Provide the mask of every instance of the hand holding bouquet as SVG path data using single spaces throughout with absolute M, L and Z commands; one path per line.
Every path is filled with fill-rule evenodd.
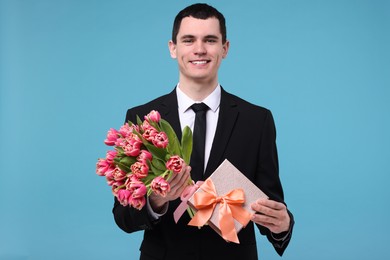
M 106 145 L 115 147 L 106 153 L 106 158 L 99 158 L 96 167 L 96 173 L 100 176 L 105 176 L 108 184 L 112 187 L 112 191 L 114 195 L 123 206 L 130 206 L 140 210 L 145 206 L 146 198 L 153 192 L 164 197 L 170 190 L 170 186 L 168 181 L 173 175 L 181 172 L 184 163 L 189 164 L 192 150 L 192 133 L 188 125 L 183 129 L 181 142 L 179 142 L 178 137 L 169 123 L 162 118 L 158 112 L 153 110 L 149 114 L 145 116 L 143 122 L 137 115 L 137 124 L 130 122 L 126 123 L 118 130 L 111 128 L 108 132 L 107 137 L 104 141 Z M 189 186 L 193 183 L 189 178 Z

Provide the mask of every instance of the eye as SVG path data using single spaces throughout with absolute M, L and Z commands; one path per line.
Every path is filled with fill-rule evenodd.
M 212 43 L 211 44 L 217 43 L 217 39 L 211 38 L 210 38 L 206 39 L 207 44 L 208 43 Z
M 183 39 L 182 42 L 185 44 L 189 44 L 193 43 L 194 40 L 190 38 L 185 38 L 187 39 Z

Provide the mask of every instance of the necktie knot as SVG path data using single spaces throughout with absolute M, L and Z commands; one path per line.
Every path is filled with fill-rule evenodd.
M 192 110 L 196 113 L 203 111 L 203 112 L 208 110 L 209 108 L 206 104 L 202 103 L 194 103 L 191 107 Z

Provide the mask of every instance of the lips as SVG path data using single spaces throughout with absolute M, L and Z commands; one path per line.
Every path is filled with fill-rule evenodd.
M 210 62 L 209 60 L 193 60 L 195 61 L 190 61 L 191 64 L 198 65 L 204 65 Z

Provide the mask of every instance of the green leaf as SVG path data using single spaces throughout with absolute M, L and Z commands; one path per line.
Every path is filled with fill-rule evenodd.
M 120 162 L 116 164 L 118 165 L 117 166 L 123 171 L 127 173 L 130 173 L 131 171 L 130 167 L 126 166 L 128 165 L 121 164 Z
M 158 123 L 155 122 L 149 119 L 145 120 L 153 127 L 158 131 L 161 131 L 161 129 Z M 140 121 L 142 120 L 138 118 L 137 121 L 138 125 L 140 125 L 140 127 L 143 123 L 143 121 Z
M 190 163 L 190 160 L 192 152 L 193 142 L 193 138 L 191 129 L 187 126 L 183 129 L 181 144 L 182 159 L 185 161 L 187 165 Z
M 153 127 L 158 131 L 161 131 L 161 128 L 159 124 L 153 121 L 149 120 L 149 124 Z
M 166 170 L 165 164 L 162 160 L 155 157 L 154 157 L 151 163 L 149 164 L 152 171 L 156 176 L 163 174 Z
M 117 150 L 117 157 L 123 157 L 124 153 L 124 152 L 123 148 L 117 146 L 115 149 Z
M 125 157 L 126 157 L 128 156 L 123 153 L 118 153 L 114 159 L 114 163 L 116 164 L 120 163 L 121 160 Z
M 114 160 L 115 165 L 116 164 L 120 163 L 121 158 L 115 157 Z
M 142 135 L 142 134 L 135 130 L 133 130 L 133 134 L 134 134 L 140 138 L 140 139 L 143 143 L 148 142 Z
M 164 161 L 162 161 L 162 160 L 155 157 L 155 158 L 152 159 L 151 165 L 156 168 L 164 172 L 166 169 L 166 167 Z
M 182 156 L 181 153 L 180 144 L 177 136 L 175 132 L 171 126 L 166 120 L 162 119 L 160 121 L 162 131 L 163 131 L 167 134 L 169 142 L 169 144 L 167 148 L 170 154 L 179 155 L 180 157 Z
M 127 173 L 131 172 L 131 165 L 135 163 L 136 161 L 136 159 L 132 157 L 126 156 L 122 158 L 117 162 L 116 163 L 120 169 L 121 169 Z
M 149 173 L 146 177 L 142 179 L 143 182 L 146 186 L 149 185 L 156 176 L 154 173 L 150 172 Z
M 126 157 L 119 158 L 115 158 L 114 161 L 115 163 L 119 168 L 127 173 L 131 172 L 131 168 L 130 168 L 133 163 L 136 162 L 136 159 L 132 157 L 124 156 Z
M 153 165 L 151 165 L 150 168 L 152 172 L 156 175 L 160 175 L 165 172 L 163 171 L 165 170 L 162 170 L 158 168 Z
M 164 161 L 165 157 L 167 153 L 167 151 L 163 149 L 155 147 L 153 144 L 151 144 L 145 140 L 146 142 L 143 143 L 147 149 L 152 155 L 152 156 Z
M 136 117 L 137 123 L 139 126 L 142 125 L 143 122 L 138 115 Z

